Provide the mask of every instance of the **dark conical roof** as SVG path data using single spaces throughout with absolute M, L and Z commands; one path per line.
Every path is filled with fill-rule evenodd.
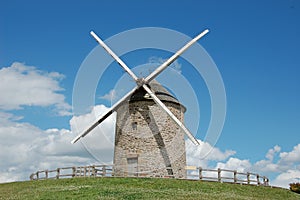
M 163 87 L 160 83 L 155 80 L 152 80 L 148 85 L 150 88 L 161 101 L 174 102 L 172 103 L 180 104 L 180 102 L 172 95 L 171 95 L 169 91 Z M 131 96 L 130 101 L 142 101 L 152 99 L 142 87 L 141 87 Z

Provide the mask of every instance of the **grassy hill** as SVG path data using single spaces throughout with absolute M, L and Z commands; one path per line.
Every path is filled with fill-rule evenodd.
M 210 200 L 225 199 L 245 199 L 249 200 L 254 199 L 273 199 L 300 199 L 300 195 L 285 189 L 245 185 L 240 185 L 212 182 L 205 182 L 188 180 L 137 178 L 74 178 L 72 179 L 49 180 L 37 181 L 31 181 L 19 182 L 0 184 L 0 199 L 187 199 L 206 199 Z

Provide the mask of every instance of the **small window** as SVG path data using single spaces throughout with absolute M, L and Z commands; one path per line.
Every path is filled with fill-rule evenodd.
M 132 122 L 132 128 L 133 130 L 137 130 L 137 122 Z

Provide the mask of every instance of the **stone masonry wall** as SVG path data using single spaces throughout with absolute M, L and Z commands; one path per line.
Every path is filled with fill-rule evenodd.
M 151 100 L 146 100 L 144 101 L 137 101 L 122 105 L 117 111 L 117 117 L 115 143 L 114 160 L 114 172 L 116 176 L 173 176 L 177 178 L 186 178 L 186 172 L 185 168 L 186 164 L 186 160 L 184 134 L 170 117 Z M 170 102 L 164 102 L 165 104 L 179 120 L 183 121 L 184 113 L 184 108 L 180 105 Z

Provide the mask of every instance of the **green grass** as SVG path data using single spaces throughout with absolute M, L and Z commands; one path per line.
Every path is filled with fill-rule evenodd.
M 0 184 L 0 199 L 129 199 L 127 200 L 136 199 L 186 199 L 206 199 L 210 200 L 227 199 L 243 199 L 247 200 L 256 199 L 281 199 L 300 199 L 300 195 L 285 189 L 246 185 L 240 185 L 212 182 L 205 182 L 188 180 L 141 178 L 74 178 L 72 179 L 49 180 L 37 181 L 31 181 L 19 182 Z

